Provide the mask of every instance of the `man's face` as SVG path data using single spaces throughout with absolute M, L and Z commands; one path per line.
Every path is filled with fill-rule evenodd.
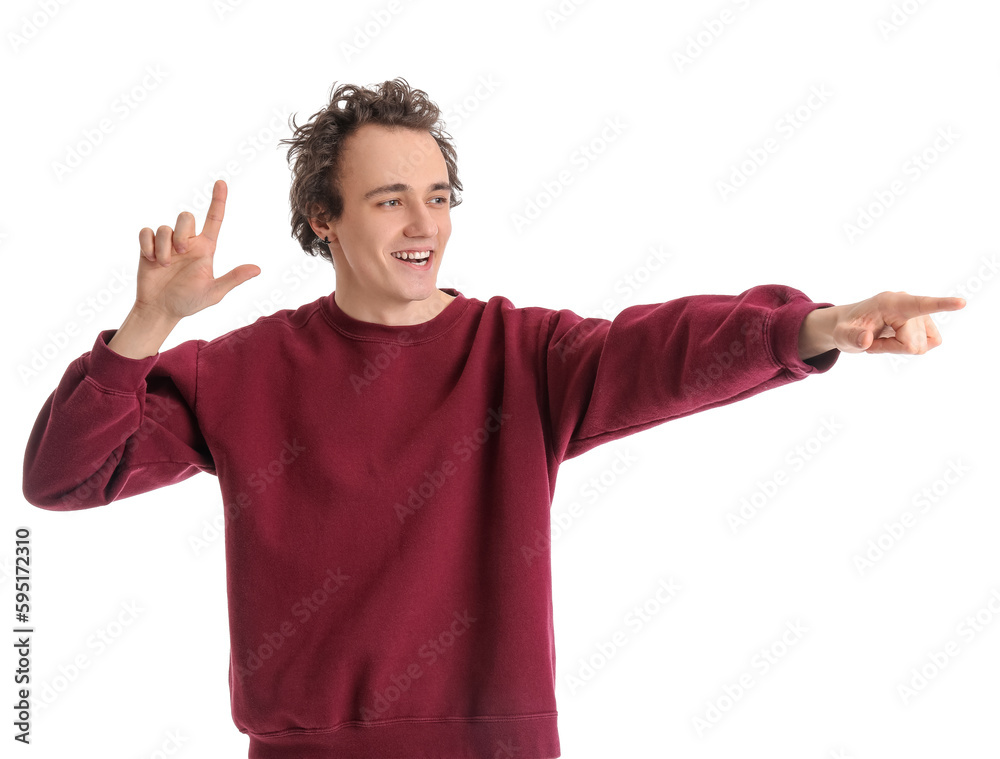
M 391 129 L 378 125 L 365 125 L 347 139 L 342 157 L 340 184 L 344 207 L 341 220 L 317 232 L 321 238 L 328 233 L 335 264 L 338 298 L 342 295 L 355 301 L 363 300 L 370 305 L 392 308 L 439 295 L 436 281 L 444 250 L 451 231 L 450 208 L 450 188 L 445 160 L 431 133 L 401 128 Z M 421 265 L 398 260 L 392 253 L 415 250 L 432 250 L 429 260 Z

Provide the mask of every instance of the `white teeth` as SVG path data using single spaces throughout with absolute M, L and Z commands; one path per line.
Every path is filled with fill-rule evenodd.
M 417 253 L 413 252 L 409 253 L 401 252 L 395 252 L 390 255 L 397 258 L 407 260 L 423 260 L 429 257 L 430 252 L 423 252 Z

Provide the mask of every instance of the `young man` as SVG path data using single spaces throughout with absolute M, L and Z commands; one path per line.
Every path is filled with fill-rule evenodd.
M 344 84 L 291 140 L 293 232 L 303 249 L 335 265 L 336 291 L 302 307 L 278 312 L 213 340 L 191 340 L 158 352 L 179 320 L 215 303 L 261 270 L 248 263 L 214 278 L 213 257 L 226 205 L 227 185 L 217 182 L 201 234 L 186 211 L 172 228 L 142 229 L 136 303 L 119 329 L 100 332 L 91 351 L 74 360 L 38 415 L 25 452 L 23 490 L 28 502 L 45 509 L 72 510 L 101 506 L 206 472 L 217 475 L 223 495 L 231 649 L 229 681 L 234 722 L 250 739 L 250 757 L 496 756 L 559 757 L 550 563 L 550 511 L 559 464 L 606 442 L 830 370 L 843 351 L 922 353 L 942 342 L 929 313 L 963 308 L 964 300 L 884 292 L 853 305 L 818 304 L 787 285 L 760 285 L 735 296 L 699 295 L 626 308 L 612 320 L 583 318 L 570 311 L 516 306 L 499 295 L 485 302 L 435 285 L 451 230 L 450 209 L 461 201 L 454 149 L 438 127 L 439 111 L 423 94 L 397 79 L 371 91 Z

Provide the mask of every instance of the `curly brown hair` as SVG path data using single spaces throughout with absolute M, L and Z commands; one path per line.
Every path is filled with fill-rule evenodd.
M 309 223 L 309 218 L 319 218 L 326 222 L 340 220 L 344 207 L 339 180 L 340 161 L 346 139 L 363 125 L 372 123 L 387 126 L 429 131 L 438 144 L 445 161 L 452 190 L 450 204 L 451 209 L 462 203 L 457 191 L 464 189 L 458 177 L 457 158 L 451 135 L 444 131 L 440 110 L 421 89 L 412 89 L 405 79 L 399 77 L 368 89 L 349 84 L 332 85 L 328 105 L 312 115 L 307 123 L 297 127 L 293 116 L 289 119 L 294 136 L 278 141 L 290 145 L 286 155 L 293 174 L 290 196 L 292 235 L 309 255 L 318 255 L 333 263 L 329 247 L 316 236 Z

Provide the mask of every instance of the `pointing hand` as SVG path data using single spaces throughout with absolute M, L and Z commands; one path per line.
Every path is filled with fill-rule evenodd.
M 260 273 L 260 268 L 251 264 L 240 265 L 217 279 L 213 273 L 213 258 L 226 204 L 227 186 L 223 180 L 217 180 L 214 186 L 212 199 L 201 234 L 195 235 L 195 216 L 186 210 L 178 215 L 175 230 L 166 225 L 159 227 L 154 237 L 152 229 L 145 227 L 139 233 L 141 255 L 137 277 L 136 307 L 178 320 L 217 303 L 235 287 Z

